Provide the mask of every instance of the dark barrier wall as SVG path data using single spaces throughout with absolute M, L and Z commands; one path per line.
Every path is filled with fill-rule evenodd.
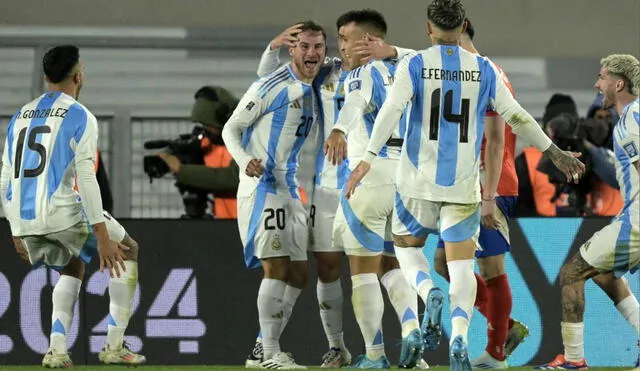
M 255 339 L 258 330 L 256 298 L 261 272 L 244 269 L 239 240 L 234 222 L 154 220 L 126 220 L 121 222 L 141 245 L 140 286 L 136 294 L 135 310 L 127 336 L 133 350 L 143 352 L 151 364 L 242 364 Z M 588 237 L 607 223 L 606 219 L 521 219 L 512 223 L 513 254 L 506 260 L 514 298 L 513 316 L 527 323 L 532 334 L 510 359 L 512 365 L 544 363 L 562 351 L 560 332 L 560 302 L 557 278 L 561 265 Z M 52 288 L 58 277 L 57 273 L 44 269 L 31 270 L 14 253 L 7 222 L 2 219 L 0 228 L 0 364 L 38 364 L 48 345 Z M 605 295 L 590 282 L 587 286 L 587 306 L 585 342 L 587 359 L 592 366 L 627 366 L 633 364 L 637 355 L 636 336 Z M 108 304 L 108 275 L 96 272 L 94 264 L 88 269 L 69 338 L 73 360 L 77 364 L 94 364 L 105 339 Z M 315 294 L 315 277 L 301 296 L 282 339 L 283 350 L 292 351 L 299 363 L 317 365 L 327 346 L 319 318 Z M 357 354 L 363 347 L 350 304 L 350 280 L 344 277 L 345 301 L 345 339 L 352 352 Z M 398 358 L 400 331 L 392 306 L 386 305 L 384 328 L 387 352 L 394 364 Z M 479 355 L 486 343 L 484 318 L 475 312 L 470 335 L 472 356 Z M 448 363 L 446 339 L 437 351 L 425 357 L 431 365 Z M 638 274 L 626 276 L 634 292 L 639 295 Z M 430 239 L 425 249 L 427 256 L 432 257 L 435 240 Z M 449 289 L 441 279 L 435 278 L 444 290 Z

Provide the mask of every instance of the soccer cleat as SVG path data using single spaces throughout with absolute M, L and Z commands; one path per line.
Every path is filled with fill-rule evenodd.
M 342 349 L 338 348 L 331 348 L 328 352 L 323 355 L 322 360 L 321 368 L 339 368 L 351 364 L 352 357 L 350 353 L 346 348 Z
M 127 343 L 123 342 L 122 346 L 118 349 L 110 349 L 106 343 L 103 349 L 99 354 L 99 361 L 104 364 L 114 364 L 133 365 L 137 365 L 144 364 L 146 360 L 145 356 L 132 352 L 128 347 Z
M 256 341 L 256 342 L 251 352 L 248 356 L 245 362 L 245 368 L 260 368 L 260 365 L 263 361 L 263 346 L 261 341 Z
M 464 342 L 462 336 L 458 335 L 454 340 L 450 347 L 450 371 L 471 371 L 472 367 L 468 355 L 468 350 L 467 346 Z
M 422 357 L 423 349 L 423 339 L 419 329 L 414 329 L 407 337 L 402 340 L 402 345 L 398 367 L 401 368 L 414 368 Z
M 529 330 L 527 326 L 517 320 L 513 320 L 513 326 L 509 330 L 505 343 L 505 356 L 508 358 L 519 345 L 524 342 L 525 338 L 529 336 Z
M 73 367 L 73 363 L 70 357 L 70 353 L 57 353 L 52 349 L 50 348 L 43 358 L 42 362 L 42 366 L 48 368 L 68 368 Z
M 356 360 L 353 365 L 347 367 L 347 368 L 362 369 L 390 369 L 391 367 L 390 363 L 388 359 L 385 355 L 382 356 L 376 360 L 370 360 L 365 354 L 361 354 Z
M 420 369 L 424 370 L 429 369 L 430 366 L 429 365 L 424 359 L 420 359 L 418 363 L 414 368 L 415 369 Z
M 508 368 L 507 361 L 501 361 L 496 359 L 487 352 L 485 351 L 483 354 L 476 358 L 471 361 L 471 365 L 474 369 L 478 368 L 479 369 L 504 369 Z
M 274 354 L 272 358 L 265 360 L 259 364 L 259 368 L 264 369 L 281 369 L 285 370 L 290 369 L 307 369 L 306 366 L 299 365 L 295 363 L 295 361 L 290 353 L 280 352 Z
M 565 370 L 588 370 L 588 366 L 585 359 L 583 359 L 579 362 L 571 362 L 566 360 L 563 354 L 558 354 L 552 362 L 539 366 L 535 367 L 535 369 L 542 370 L 554 370 L 558 369 Z
M 430 290 L 425 304 L 426 310 L 422 321 L 421 330 L 423 337 L 424 344 L 426 349 L 432 351 L 436 349 L 440 343 L 442 330 L 441 329 L 441 316 L 444 299 L 442 291 L 438 288 L 435 287 Z

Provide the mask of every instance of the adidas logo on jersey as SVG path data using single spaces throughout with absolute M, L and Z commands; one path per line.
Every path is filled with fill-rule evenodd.
M 289 108 L 297 109 L 301 109 L 302 108 L 299 102 L 297 100 L 293 102 L 289 105 Z

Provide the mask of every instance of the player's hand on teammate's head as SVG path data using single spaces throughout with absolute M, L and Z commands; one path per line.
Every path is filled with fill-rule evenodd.
M 297 40 L 297 35 L 301 32 L 300 28 L 301 24 L 296 24 L 291 26 L 286 29 L 280 34 L 270 41 L 270 45 L 271 51 L 282 47 L 294 47 Z
M 369 171 L 371 166 L 368 162 L 364 161 L 360 161 L 356 167 L 351 173 L 348 179 L 345 189 L 345 196 L 348 200 L 355 192 L 356 188 L 364 177 Z
M 100 259 L 100 272 L 103 272 L 105 267 L 107 268 L 111 278 L 120 277 L 120 268 L 124 273 L 126 270 L 126 266 L 124 262 L 125 258 L 126 258 L 122 250 L 128 250 L 129 248 L 121 244 L 111 240 L 109 240 L 103 243 L 98 242 L 98 251 Z
M 483 199 L 481 209 L 481 222 L 484 227 L 490 229 L 497 229 L 501 226 L 495 215 L 496 215 L 496 202 L 495 198 L 491 200 L 487 200 Z
M 365 64 L 375 59 L 382 60 L 388 58 L 393 58 L 397 56 L 397 53 L 394 47 L 385 43 L 383 39 L 369 34 L 366 34 L 363 39 L 356 41 L 353 51 L 355 54 L 360 56 L 363 64 Z
M 326 141 L 324 147 L 324 153 L 327 158 L 333 165 L 337 165 L 341 164 L 343 160 L 347 158 L 347 143 L 345 135 L 342 131 L 333 129 Z
M 248 164 L 246 169 L 245 172 L 246 175 L 252 177 L 260 177 L 264 172 L 264 167 L 262 164 L 262 160 L 260 159 L 252 159 Z

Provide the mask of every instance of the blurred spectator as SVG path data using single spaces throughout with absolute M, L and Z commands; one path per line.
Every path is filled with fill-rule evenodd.
M 614 216 L 619 212 L 623 204 L 617 185 L 611 151 L 604 147 L 611 134 L 609 124 L 603 119 L 592 119 L 582 120 L 578 118 L 576 105 L 570 95 L 554 94 L 546 106 L 543 118 L 543 128 L 560 148 L 582 153 L 581 159 L 587 166 L 587 172 L 579 184 L 568 184 L 563 175 L 556 174 L 555 166 L 542 157 L 542 153 L 533 147 L 524 148 L 523 153 L 516 158 L 516 169 L 519 180 L 519 198 L 516 210 L 516 216 L 573 216 L 598 215 Z M 604 117 L 606 111 L 598 113 L 596 108 L 593 115 L 597 113 Z
M 618 115 L 614 108 L 607 110 L 602 108 L 602 102 L 603 98 L 601 94 L 598 94 L 589 109 L 586 116 L 587 119 L 593 119 L 600 122 L 605 123 L 607 128 L 607 135 L 602 146 L 613 150 L 613 127 L 618 120 Z
M 195 95 L 195 101 L 191 115 L 191 120 L 203 125 L 208 134 L 200 141 L 204 154 L 204 165 L 182 164 L 178 157 L 167 153 L 159 153 L 158 155 L 167 165 L 172 173 L 176 174 L 178 182 L 186 186 L 195 187 L 212 193 L 214 197 L 213 214 L 216 219 L 237 219 L 236 195 L 239 182 L 239 168 L 227 150 L 222 139 L 221 133 L 224 125 L 237 105 L 238 101 L 230 92 L 220 86 L 206 86 L 199 89 Z

